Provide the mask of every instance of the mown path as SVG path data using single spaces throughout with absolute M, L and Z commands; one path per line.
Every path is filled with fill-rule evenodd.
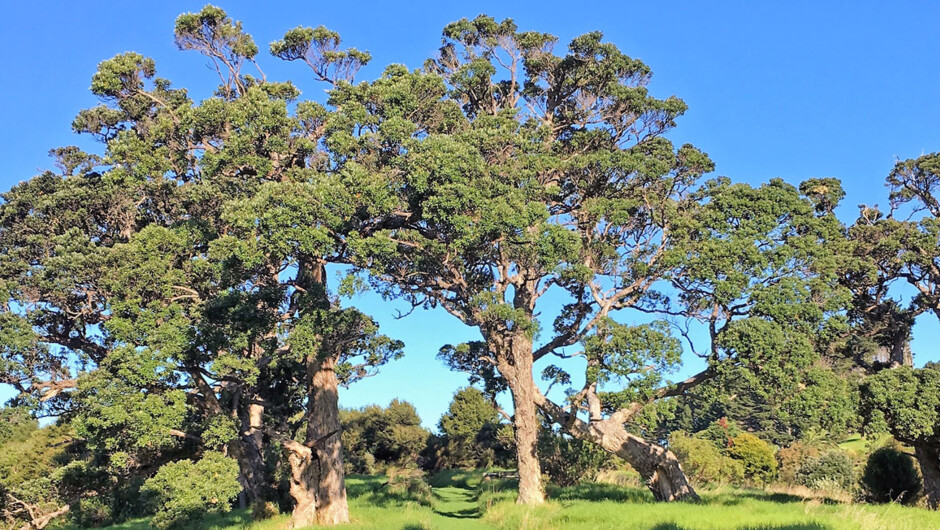
M 463 519 L 472 518 L 479 518 L 481 515 L 475 496 L 475 492 L 470 489 L 450 486 L 448 487 L 437 487 L 432 489 L 435 500 L 434 505 L 434 511 L 439 514 L 447 517 Z

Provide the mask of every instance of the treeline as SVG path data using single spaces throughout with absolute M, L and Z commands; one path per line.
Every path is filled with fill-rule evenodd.
M 518 502 L 533 505 L 545 501 L 544 474 L 566 484 L 588 479 L 603 465 L 629 466 L 658 501 L 695 500 L 697 480 L 765 481 L 783 449 L 818 441 L 827 467 L 845 467 L 827 448 L 844 434 L 887 432 L 916 458 L 928 507 L 940 505 L 940 371 L 914 368 L 909 336 L 916 317 L 940 317 L 939 155 L 899 162 L 887 178 L 890 209 L 864 207 L 850 226 L 834 215 L 845 193 L 835 178 L 814 178 L 795 185 L 776 179 L 756 187 L 713 176 L 711 158 L 691 144 L 675 146 L 666 136 L 687 108 L 682 99 L 649 94 L 650 68 L 591 31 L 560 47 L 555 37 L 483 16 L 446 25 L 440 50 L 418 70 L 392 63 L 372 82 L 353 79 L 372 57 L 325 28 L 296 27 L 268 46 L 271 56 L 300 64 L 328 89 L 325 101 L 303 99 L 297 83 L 268 80 L 254 39 L 220 8 L 210 6 L 178 17 L 173 33 L 179 49 L 198 52 L 219 76 L 215 94 L 200 101 L 158 74 L 154 60 L 129 51 L 99 63 L 90 88 L 102 103 L 77 113 L 72 129 L 99 142 L 97 153 L 70 146 L 51 150 L 55 167 L 4 192 L 0 220 L 0 380 L 14 389 L 8 443 L 56 449 L 35 457 L 35 471 L 4 473 L 2 514 L 7 524 L 42 527 L 58 516 L 95 526 L 150 512 L 157 527 L 184 526 L 208 512 L 249 505 L 257 517 L 289 509 L 295 526 L 349 521 L 344 476 L 410 462 L 430 468 L 505 465 L 518 474 Z M 479 333 L 479 341 L 442 346 L 438 357 L 481 389 L 462 393 L 435 436 L 427 436 L 409 405 L 341 412 L 338 394 L 402 355 L 404 344 L 349 302 L 367 287 L 416 309 L 440 308 Z M 702 371 L 673 382 L 685 356 L 698 356 Z M 712 434 L 716 424 L 743 430 L 723 441 Z M 513 406 L 482 411 L 503 393 Z M 56 417 L 54 427 L 36 428 L 41 417 Z

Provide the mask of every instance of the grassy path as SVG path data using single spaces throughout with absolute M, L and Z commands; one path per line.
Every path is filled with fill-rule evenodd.
M 481 515 L 476 497 L 476 492 L 470 489 L 453 486 L 443 487 L 432 488 L 432 492 L 434 497 L 433 506 L 435 513 L 449 518 L 458 519 L 479 519 Z

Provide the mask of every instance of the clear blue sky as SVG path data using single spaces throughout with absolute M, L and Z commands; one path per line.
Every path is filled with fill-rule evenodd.
M 884 178 L 896 160 L 940 150 L 940 42 L 940 2 L 661 2 L 647 1 L 581 2 L 482 2 L 446 5 L 442 2 L 313 2 L 308 0 L 267 3 L 216 1 L 244 25 L 263 49 L 290 27 L 322 24 L 340 32 L 347 44 L 371 51 L 375 61 L 358 78 L 373 78 L 386 63 L 398 62 L 416 68 L 438 48 L 441 28 L 450 21 L 484 12 L 498 18 L 513 17 L 522 29 L 556 33 L 563 43 L 585 31 L 600 30 L 627 53 L 648 63 L 654 71 L 653 92 L 659 96 L 678 95 L 691 106 L 672 138 L 679 142 L 690 141 L 710 154 L 717 164 L 717 173 L 755 184 L 777 176 L 795 184 L 808 177 L 834 176 L 842 179 L 848 195 L 839 213 L 846 222 L 854 220 L 858 203 L 886 204 Z M 6 2 L 0 24 L 0 63 L 5 73 L 0 89 L 0 143 L 3 155 L 0 189 L 5 190 L 51 165 L 45 153 L 53 146 L 87 143 L 70 132 L 70 121 L 79 110 L 97 103 L 87 89 L 97 62 L 130 49 L 155 58 L 159 75 L 189 88 L 197 99 L 208 96 L 214 81 L 201 56 L 177 51 L 172 40 L 173 21 L 180 12 L 200 10 L 202 2 L 37 2 Z M 396 322 L 391 309 L 368 296 L 355 302 L 379 319 L 386 332 L 407 342 L 406 358 L 386 368 L 381 375 L 346 390 L 341 399 L 348 406 L 387 401 L 396 396 L 414 402 L 427 426 L 433 425 L 465 377 L 448 372 L 433 358 L 440 345 L 475 337 L 447 315 L 418 313 Z M 322 94 L 303 69 L 265 57 L 263 66 L 270 79 L 293 79 L 314 99 Z M 925 320 L 916 327 L 914 349 L 918 365 L 940 357 L 932 346 L 940 337 L 936 320 Z M 0 388 L 0 399 L 10 393 Z

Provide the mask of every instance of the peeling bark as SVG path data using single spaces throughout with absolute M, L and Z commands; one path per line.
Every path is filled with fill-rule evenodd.
M 290 522 L 290 528 L 299 528 L 315 524 L 317 502 L 316 495 L 319 479 L 318 466 L 310 449 L 296 442 L 285 444 L 288 454 L 288 461 L 290 468 L 289 492 L 295 503 Z
M 239 463 L 244 494 L 244 500 L 239 503 L 251 506 L 257 506 L 269 500 L 270 487 L 267 474 L 264 456 L 263 423 L 264 407 L 256 403 L 249 403 L 247 409 L 241 416 L 242 426 L 240 436 L 236 441 L 238 447 L 234 454 Z
M 309 385 L 308 390 L 307 418 L 308 424 L 305 444 L 287 440 L 281 442 L 287 452 L 291 471 L 290 482 L 290 494 L 295 503 L 291 518 L 291 528 L 298 528 L 313 525 L 334 525 L 350 522 L 345 486 L 338 402 L 338 382 L 334 370 L 334 359 L 330 358 L 322 361 L 310 357 L 307 363 Z
M 312 384 L 309 390 L 307 416 L 308 420 L 307 437 L 307 444 L 314 452 L 319 469 L 316 493 L 317 498 L 316 515 L 317 524 L 332 525 L 349 522 L 348 506 L 346 494 L 338 403 L 338 380 L 334 370 L 335 359 L 329 358 L 312 364 L 308 370 L 313 370 L 310 375 Z

